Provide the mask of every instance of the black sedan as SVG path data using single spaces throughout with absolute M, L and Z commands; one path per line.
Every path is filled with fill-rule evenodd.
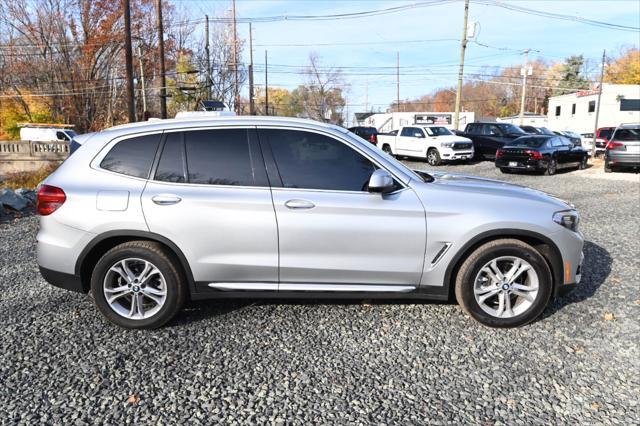
M 515 171 L 530 171 L 545 172 L 549 175 L 555 174 L 558 169 L 576 167 L 583 170 L 586 166 L 588 159 L 588 152 L 579 145 L 575 145 L 568 139 L 562 136 L 538 135 L 528 135 L 516 139 L 496 152 L 495 165 L 504 173 Z

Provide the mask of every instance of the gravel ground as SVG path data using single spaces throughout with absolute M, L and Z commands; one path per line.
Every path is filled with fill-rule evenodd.
M 640 254 L 639 245 L 640 179 L 632 173 L 620 181 L 596 177 L 595 169 L 552 176 L 500 175 L 489 162 L 470 165 L 450 165 L 439 169 L 503 179 L 545 190 L 573 202 L 582 213 L 582 228 L 587 240 L 583 282 L 578 291 L 553 303 L 538 322 L 513 330 L 494 330 L 482 327 L 463 315 L 458 305 L 437 303 L 230 301 L 198 303 L 184 310 L 169 326 L 156 331 L 125 331 L 103 321 L 88 297 L 51 287 L 40 278 L 35 261 L 36 217 L 23 218 L 0 226 L 0 422 L 7 424 L 44 422 L 56 424 L 239 423 L 513 424 L 638 424 L 640 420 L 640 326 Z M 426 169 L 424 162 L 412 165 Z

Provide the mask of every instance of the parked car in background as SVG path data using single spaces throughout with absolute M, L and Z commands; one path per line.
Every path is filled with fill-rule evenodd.
M 640 169 L 640 123 L 634 123 L 632 124 L 623 124 L 617 127 L 606 146 L 605 153 L 605 165 L 604 163 L 605 172 L 611 172 L 618 168 L 629 168 Z
M 420 158 L 426 159 L 431 166 L 438 166 L 444 162 L 473 159 L 474 153 L 473 143 L 468 138 L 457 136 L 446 127 L 439 125 L 416 125 L 401 127 L 396 135 L 378 135 L 378 147 L 387 153 L 393 155 Z
M 76 135 L 77 135 L 75 131 L 64 126 L 58 126 L 52 125 L 48 126 L 43 124 L 25 124 L 20 129 L 20 139 L 24 141 L 49 142 L 71 142 Z
M 564 130 L 562 131 L 554 131 L 553 133 L 557 135 L 562 136 L 570 140 L 570 142 L 574 145 L 580 145 L 582 144 L 581 137 L 580 135 L 574 132 Z
M 468 124 L 465 129 L 464 135 L 473 141 L 474 148 L 476 157 L 487 159 L 494 159 L 496 155 L 496 151 L 517 138 L 527 134 L 519 127 L 508 123 L 485 122 L 487 123 L 478 122 Z
M 579 145 L 574 145 L 566 138 L 562 136 L 536 135 L 529 135 L 516 139 L 496 152 L 495 166 L 500 168 L 501 172 L 506 173 L 513 171 L 530 171 L 545 172 L 549 175 L 554 175 L 558 169 L 576 167 L 583 170 L 587 165 L 588 153 Z
M 593 138 L 594 140 L 594 134 L 592 133 L 582 133 L 581 135 L 580 133 L 582 147 L 590 153 L 590 156 L 593 151 L 594 143 Z M 595 154 L 596 156 L 604 152 L 604 149 L 596 147 Z M 598 141 L 597 139 L 596 141 L 596 145 L 598 142 L 602 142 L 602 140 Z
M 117 126 L 94 135 L 45 180 L 39 190 L 37 203 L 40 225 L 37 237 L 37 261 L 44 278 L 55 286 L 90 294 L 97 308 L 109 321 L 127 328 L 157 328 L 172 319 L 186 300 L 233 298 L 370 298 L 374 297 L 449 300 L 452 293 L 468 315 L 490 327 L 516 327 L 537 319 L 554 297 L 575 288 L 581 279 L 583 237 L 578 228 L 579 214 L 570 204 L 537 190 L 488 179 L 413 171 L 357 136 L 337 126 L 300 119 L 249 116 L 165 120 Z M 49 309 L 67 310 L 52 299 Z
M 596 149 L 603 153 L 609 140 L 616 128 L 614 127 L 602 127 L 597 129 L 596 134 Z
M 519 127 L 525 131 L 525 132 L 529 134 L 548 135 L 555 135 L 552 131 L 545 127 L 537 127 L 525 125 Z
M 352 127 L 348 129 L 348 130 L 362 138 L 368 142 L 377 145 L 377 138 L 378 132 L 375 127 L 361 126 L 355 126 L 357 127 Z

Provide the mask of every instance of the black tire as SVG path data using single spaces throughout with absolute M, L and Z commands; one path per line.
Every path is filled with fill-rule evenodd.
M 552 295 L 553 284 L 551 271 L 546 261 L 539 252 L 529 245 L 517 239 L 498 239 L 484 244 L 471 253 L 462 264 L 456 277 L 455 288 L 456 298 L 464 312 L 485 326 L 500 328 L 518 327 L 526 324 L 536 319 L 544 310 Z M 476 300 L 474 293 L 475 280 L 483 266 L 492 260 L 501 256 L 515 256 L 525 260 L 532 266 L 538 277 L 538 292 L 530 307 L 518 315 L 508 318 L 499 318 L 484 311 Z
M 427 152 L 427 161 L 429 165 L 434 166 L 438 166 L 442 164 L 442 161 L 438 151 L 436 148 L 430 148 Z
M 94 302 L 102 314 L 111 322 L 122 327 L 132 329 L 152 329 L 160 327 L 172 319 L 182 306 L 186 296 L 186 290 L 185 281 L 177 260 L 174 255 L 165 249 L 161 244 L 150 241 L 131 241 L 116 246 L 103 255 L 94 268 L 91 278 L 91 290 Z M 150 262 L 159 270 L 166 284 L 166 298 L 160 309 L 149 318 L 133 319 L 127 318 L 117 313 L 108 303 L 104 294 L 105 279 L 111 267 L 121 260 L 132 258 L 139 259 Z
M 553 175 L 555 175 L 557 171 L 557 162 L 555 158 L 550 158 L 547 165 L 546 174 L 550 176 Z
M 393 156 L 392 150 L 388 144 L 384 144 L 382 148 L 382 151 L 392 156 Z
M 588 158 L 586 155 L 580 162 L 578 168 L 579 170 L 583 170 L 587 168 L 588 162 Z
M 502 167 L 501 166 L 500 171 L 505 174 L 510 174 L 511 172 L 511 170 L 507 168 Z
M 605 159 L 604 166 L 604 172 L 607 173 L 611 173 L 613 170 L 612 166 L 609 164 L 608 160 Z

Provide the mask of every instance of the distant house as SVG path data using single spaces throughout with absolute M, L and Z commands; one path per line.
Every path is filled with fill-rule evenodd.
M 556 96 L 549 98 L 549 105 L 547 117 L 548 127 L 553 130 L 569 130 L 581 133 L 593 133 L 597 106 L 598 92 L 597 88 L 593 90 L 586 90 L 564 95 Z M 600 114 L 597 127 L 614 127 L 622 123 L 640 122 L 640 85 L 603 84 L 602 90 Z

